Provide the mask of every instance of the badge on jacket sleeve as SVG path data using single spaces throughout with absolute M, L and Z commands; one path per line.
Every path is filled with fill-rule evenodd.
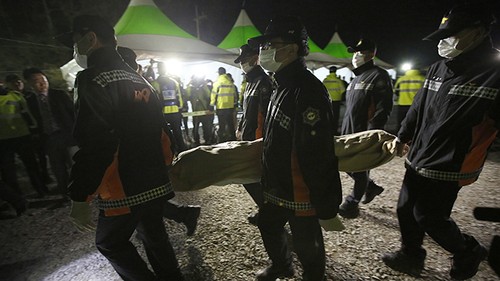
M 303 112 L 303 122 L 306 124 L 313 126 L 319 121 L 320 121 L 320 116 L 319 111 L 320 110 L 309 107 Z

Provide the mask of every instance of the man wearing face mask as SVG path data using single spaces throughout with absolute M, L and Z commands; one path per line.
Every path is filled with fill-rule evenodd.
M 488 150 L 500 127 L 500 72 L 499 51 L 493 48 L 489 34 L 491 25 L 494 21 L 492 9 L 474 4 L 466 4 L 453 7 L 442 19 L 439 29 L 423 39 L 438 41 L 438 53 L 446 59 L 437 62 L 430 67 L 423 86 L 418 92 L 398 133 L 398 152 L 402 155 L 404 145 L 409 143 L 410 147 L 405 165 L 406 172 L 400 193 L 397 210 L 401 234 L 401 249 L 395 252 L 386 254 L 381 258 L 391 268 L 413 275 L 419 275 L 423 268 L 426 252 L 422 245 L 426 233 L 438 244 L 453 255 L 452 263 L 449 275 L 456 280 L 469 279 L 477 273 L 480 262 L 486 258 L 487 250 L 472 236 L 462 233 L 450 215 L 459 191 L 463 186 L 473 183 L 478 177 L 482 169 Z
M 247 81 L 243 95 L 243 115 L 238 125 L 236 135 L 238 140 L 252 141 L 263 137 L 263 131 L 264 119 L 266 115 L 272 90 L 272 83 L 269 77 L 258 63 L 259 48 L 246 44 L 240 47 L 240 54 L 234 62 L 239 63 L 241 68 L 245 75 Z M 244 184 L 245 188 L 259 208 L 263 205 L 262 191 L 262 187 L 260 183 Z M 250 223 L 257 225 L 258 218 L 258 214 L 247 217 Z
M 375 65 L 373 60 L 376 53 L 376 46 L 374 42 L 366 39 L 362 39 L 353 47 L 349 47 L 348 51 L 353 54 L 352 63 L 354 67 L 353 71 L 356 76 L 347 87 L 345 104 L 346 108 L 341 131 L 342 135 L 375 129 L 383 129 L 387 121 L 392 109 L 392 83 L 387 71 Z M 369 171 L 364 171 L 360 172 L 351 172 L 347 174 L 354 180 L 354 184 L 352 193 L 346 197 L 339 210 L 340 215 L 347 218 L 354 218 L 359 216 L 359 202 L 366 204 L 370 202 L 378 195 L 383 192 L 383 188 L 374 183 L 369 176 Z
M 94 227 L 88 202 L 95 199 L 100 210 L 96 231 L 96 247 L 106 257 L 123 280 L 184 280 L 173 249 L 166 232 L 162 216 L 166 200 L 174 197 L 168 174 L 168 166 L 173 159 L 172 140 L 165 130 L 165 124 L 162 111 L 163 105 L 160 97 L 149 83 L 124 62 L 116 50 L 116 40 L 113 27 L 103 18 L 93 15 L 82 15 L 75 18 L 73 22 L 73 30 L 60 37 L 65 41 L 73 41 L 76 55 L 87 57 L 84 70 L 78 73 L 75 83 L 76 109 L 77 110 L 74 134 L 80 148 L 74 157 L 75 163 L 71 171 L 70 196 L 73 201 L 70 216 L 73 223 L 80 231 L 92 231 Z M 153 273 L 137 251 L 130 238 L 135 231 L 142 242 Z
M 259 211 L 258 225 L 264 245 L 273 264 L 257 273 L 257 280 L 263 281 L 294 276 L 294 270 L 290 251 L 284 226 L 288 222 L 292 231 L 294 249 L 303 267 L 302 280 L 325 280 L 325 255 L 323 238 L 320 221 L 333 219 L 337 214 L 342 195 L 340 177 L 338 171 L 338 160 L 335 155 L 333 143 L 334 134 L 333 115 L 328 93 L 321 81 L 306 69 L 304 58 L 309 52 L 307 31 L 298 18 L 291 16 L 279 16 L 272 20 L 268 26 L 264 35 L 250 39 L 249 44 L 253 46 L 260 44 L 259 60 L 262 67 L 274 74 L 277 86 L 271 98 L 264 125 L 263 153 L 262 158 L 263 170 L 261 182 L 263 186 L 264 203 Z

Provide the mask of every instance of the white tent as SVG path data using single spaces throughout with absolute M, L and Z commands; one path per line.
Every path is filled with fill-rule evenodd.
M 211 60 L 229 62 L 234 59 L 234 54 L 227 51 L 211 45 L 198 39 L 181 29 L 166 16 L 155 4 L 152 0 L 131 0 L 130 4 L 115 26 L 115 31 L 119 45 L 133 49 L 138 54 L 138 59 L 161 58 L 175 58 L 185 60 Z
M 118 45 L 130 48 L 136 52 L 138 60 L 144 65 L 146 60 L 153 59 L 162 61 L 169 60 L 175 60 L 184 64 L 181 65 L 185 73 L 176 73 L 176 75 L 181 77 L 186 84 L 192 74 L 187 72 L 195 65 L 199 66 L 204 64 L 217 62 L 224 63 L 224 65 L 220 65 L 232 70 L 236 83 L 241 83 L 241 77 L 233 66 L 236 54 L 209 44 L 198 39 L 183 30 L 170 20 L 156 5 L 152 0 L 132 0 L 122 16 L 114 27 L 117 39 Z M 72 87 L 77 72 L 82 70 L 73 59 L 60 68 L 64 78 Z M 210 71 L 207 78 L 213 75 Z M 199 69 L 205 69 L 202 67 L 196 67 Z M 217 67 L 212 71 L 215 73 Z
M 225 49 L 238 55 L 240 46 L 246 44 L 248 39 L 253 37 L 260 36 L 261 34 L 251 21 L 248 15 L 244 9 L 242 9 L 236 21 L 231 30 L 221 42 L 218 46 L 220 48 Z

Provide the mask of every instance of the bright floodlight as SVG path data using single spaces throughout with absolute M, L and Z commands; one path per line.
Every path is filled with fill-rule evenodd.
M 165 61 L 165 65 L 167 73 L 175 75 L 180 75 L 180 72 L 182 68 L 182 63 L 177 59 L 173 59 L 173 58 Z
M 408 63 L 403 63 L 401 67 L 401 68 L 403 71 L 407 71 L 411 69 L 412 69 L 413 65 L 412 67 L 412 64 L 407 62 Z

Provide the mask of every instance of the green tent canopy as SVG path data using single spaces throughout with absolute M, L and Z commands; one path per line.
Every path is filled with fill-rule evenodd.
M 224 62 L 232 62 L 234 59 L 234 54 L 211 45 L 196 38 L 179 27 L 166 16 L 155 4 L 152 0 L 132 0 L 124 13 L 115 26 L 115 29 L 118 45 L 133 49 L 138 54 L 138 59 L 157 58 L 165 58 L 170 57 L 185 60 L 212 60 Z
M 351 63 L 352 54 L 347 51 L 347 47 L 342 41 L 339 36 L 337 32 L 335 32 L 327 45 L 324 49 L 324 52 L 338 59 L 345 59 L 345 63 L 349 64 L 350 63 Z
M 262 35 L 253 24 L 248 15 L 244 9 L 242 9 L 236 21 L 231 30 L 221 42 L 218 47 L 229 51 L 238 54 L 240 46 L 246 44 L 248 39 L 254 37 Z

